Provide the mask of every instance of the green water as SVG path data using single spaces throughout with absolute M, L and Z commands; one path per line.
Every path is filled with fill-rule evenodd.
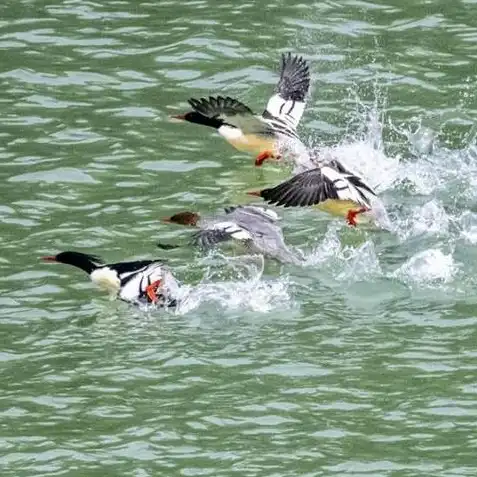
M 0 287 L 0 473 L 1 477 L 46 476 L 334 476 L 477 476 L 477 367 L 476 334 L 477 152 L 475 148 L 477 23 L 476 1 L 329 1 L 313 4 L 278 0 L 252 3 L 201 1 L 5 2 L 0 7 L 0 172 L 2 177 Z M 224 206 L 249 201 L 242 191 L 279 182 L 287 174 L 272 167 L 254 170 L 252 158 L 237 152 L 212 132 L 196 126 L 170 123 L 167 116 L 185 111 L 187 98 L 213 94 L 232 95 L 260 112 L 274 86 L 279 55 L 289 50 L 302 54 L 312 63 L 313 91 L 299 131 L 306 141 L 332 150 L 343 160 L 360 167 L 380 193 L 396 229 L 391 233 L 368 229 L 350 230 L 339 220 L 308 210 L 279 210 L 288 242 L 308 253 L 306 268 L 266 262 L 263 271 L 254 257 L 200 256 L 194 250 L 160 251 L 155 242 L 186 242 L 189 231 L 159 223 L 160 218 L 187 208 L 210 214 Z M 146 313 L 106 299 L 78 269 L 39 262 L 40 256 L 70 249 L 92 252 L 109 261 L 167 256 L 179 279 L 191 287 L 187 303 L 176 313 Z

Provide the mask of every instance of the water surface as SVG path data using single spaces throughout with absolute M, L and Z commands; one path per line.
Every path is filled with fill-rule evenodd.
M 271 476 L 476 476 L 477 355 L 475 351 L 477 244 L 477 150 L 475 146 L 477 23 L 474 1 L 327 1 L 314 4 L 279 1 L 229 4 L 215 1 L 161 2 L 104 1 L 3 2 L 0 26 L 0 162 L 3 191 L 0 212 L 3 252 L 0 259 L 1 406 L 0 461 L 3 476 Z M 232 95 L 260 112 L 276 83 L 279 55 L 290 50 L 305 56 L 312 63 L 313 90 L 299 130 L 305 140 L 360 170 L 379 192 L 394 224 L 393 232 L 347 228 L 342 221 L 308 210 L 280 210 L 287 240 L 307 253 L 307 267 L 284 266 L 250 257 L 228 259 L 227 253 L 204 257 L 186 248 L 166 253 L 155 248 L 155 242 L 186 241 L 189 231 L 159 223 L 160 218 L 186 208 L 210 214 L 228 205 L 250 201 L 243 191 L 279 182 L 287 173 L 270 166 L 257 171 L 251 158 L 236 151 L 209 130 L 168 121 L 168 116 L 185 111 L 189 96 Z M 175 313 L 147 313 L 107 299 L 77 269 L 40 263 L 38 257 L 69 249 L 93 252 L 110 262 L 138 258 L 165 257 L 189 289 L 188 301 Z

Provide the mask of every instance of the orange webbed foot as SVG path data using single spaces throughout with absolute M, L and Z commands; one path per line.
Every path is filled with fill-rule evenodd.
M 152 303 L 156 303 L 158 300 L 158 298 L 156 294 L 158 288 L 161 284 L 163 280 L 156 280 L 146 287 L 146 295 Z
M 369 209 L 365 207 L 362 207 L 358 209 L 352 209 L 348 211 L 346 220 L 347 220 L 348 225 L 353 226 L 353 227 L 357 226 L 357 222 L 356 217 L 360 214 L 369 211 Z
M 268 159 L 272 159 L 279 160 L 281 156 L 277 155 L 272 151 L 268 150 L 261 152 L 256 158 L 255 162 L 255 166 L 260 167 L 262 166 L 264 161 Z

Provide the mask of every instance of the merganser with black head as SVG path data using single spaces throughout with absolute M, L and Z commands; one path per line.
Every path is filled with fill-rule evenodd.
M 289 53 L 282 55 L 280 77 L 273 96 L 269 100 L 262 115 L 255 115 L 249 107 L 234 98 L 221 96 L 197 99 L 192 98 L 188 101 L 193 110 L 181 115 L 173 116 L 173 118 L 213 128 L 233 146 L 240 151 L 249 152 L 256 155 L 256 165 L 260 167 L 265 159 L 279 159 L 284 154 L 306 154 L 306 149 L 297 134 L 296 129 L 305 109 L 306 99 L 310 84 L 310 76 L 308 63 L 300 56 L 294 56 Z
M 53 256 L 41 257 L 44 261 L 61 263 L 74 266 L 86 272 L 90 278 L 99 288 L 108 292 L 111 297 L 116 297 L 124 301 L 136 304 L 145 303 L 153 303 L 159 306 L 170 307 L 176 305 L 176 297 L 180 286 L 170 271 L 164 266 L 164 262 L 160 260 L 143 260 L 106 264 L 97 256 L 74 251 L 65 251 Z

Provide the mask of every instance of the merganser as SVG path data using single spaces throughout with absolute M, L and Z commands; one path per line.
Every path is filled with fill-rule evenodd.
M 166 222 L 192 226 L 201 228 L 193 236 L 191 244 L 204 249 L 209 249 L 222 242 L 233 240 L 237 241 L 246 246 L 247 250 L 252 253 L 258 253 L 275 259 L 282 262 L 298 264 L 302 261 L 285 243 L 281 228 L 278 224 L 279 217 L 273 210 L 255 206 L 235 206 L 224 208 L 225 214 L 220 214 L 212 218 L 201 218 L 199 214 L 187 211 L 176 214 L 162 220 Z M 176 248 L 176 246 L 157 244 L 161 248 Z
M 226 140 L 238 150 L 252 153 L 256 155 L 256 165 L 260 166 L 265 159 L 279 159 L 283 153 L 300 153 L 306 149 L 296 133 L 296 129 L 305 109 L 305 103 L 310 84 L 310 77 L 308 63 L 300 56 L 293 56 L 289 53 L 282 55 L 280 77 L 273 96 L 269 99 L 265 111 L 260 115 L 255 115 L 250 108 L 234 98 L 221 96 L 197 99 L 192 98 L 187 101 L 192 107 L 192 112 L 172 117 L 174 118 L 215 128 Z
M 287 207 L 299 207 L 316 205 L 320 209 L 333 215 L 345 216 L 349 225 L 356 226 L 358 215 L 371 210 L 371 199 L 376 196 L 375 192 L 357 175 L 349 171 L 337 160 L 331 160 L 325 164 L 295 175 L 290 179 L 272 188 L 266 188 L 258 191 L 248 192 L 248 194 L 261 197 L 269 203 Z
M 85 271 L 99 288 L 109 292 L 112 297 L 117 297 L 126 302 L 138 304 L 143 301 L 161 306 L 169 307 L 176 306 L 175 296 L 179 288 L 179 284 L 169 270 L 164 267 L 163 262 L 156 260 L 144 260 L 106 264 L 97 256 L 74 251 L 65 251 L 53 256 L 42 257 L 43 261 L 56 262 L 72 265 Z

